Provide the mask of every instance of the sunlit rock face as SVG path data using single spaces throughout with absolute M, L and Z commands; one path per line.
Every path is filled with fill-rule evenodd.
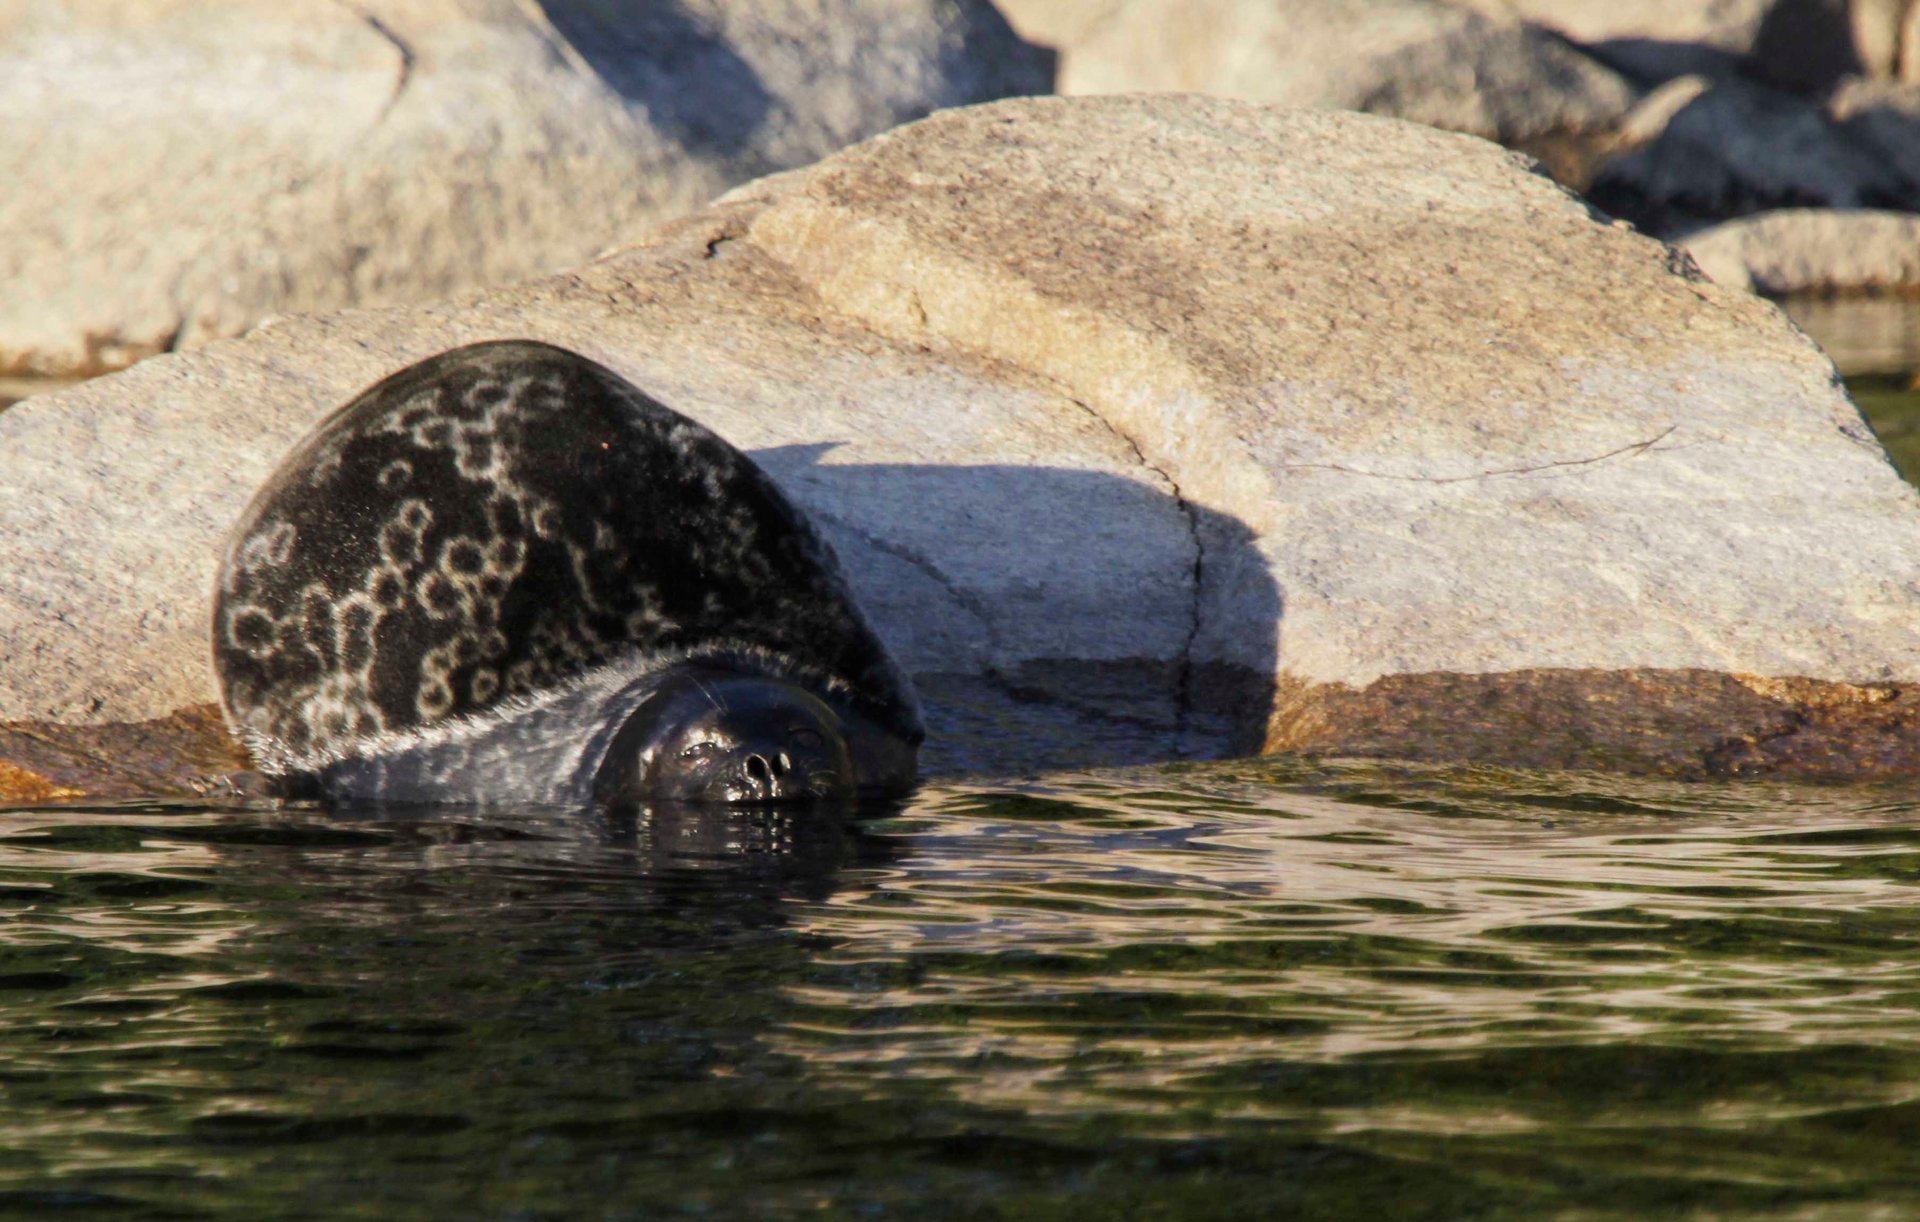
M 1633 101 L 1636 91 L 1623 77 L 1546 30 L 1518 20 L 1496 4 L 1451 3 L 1446 0 L 1296 0 L 1280 5 L 1261 0 L 1007 0 L 1001 8 L 1025 35 L 1060 49 L 1059 92 L 1075 95 L 1141 91 L 1192 91 L 1286 105 L 1357 109 L 1512 142 L 1608 131 Z
M 171 0 L 37 0 L 0 6 L 0 181 L 0 374 L 96 374 L 149 354 L 237 333 L 271 315 L 413 301 L 571 267 L 626 236 L 755 176 L 799 165 L 934 109 L 1051 89 L 1051 56 L 1018 40 L 986 0 L 832 0 L 811 4 L 702 0 L 230 0 L 214 6 Z
M 516 335 L 561 344 L 601 362 L 750 453 L 837 549 L 861 606 L 928 699 L 928 769 L 1063 765 L 1264 748 L 1636 769 L 1687 775 L 1892 773 L 1920 767 L 1920 745 L 1900 687 L 1920 678 L 1920 497 L 1899 479 L 1819 352 L 1768 303 L 1703 279 L 1683 255 L 1591 212 L 1515 155 L 1482 141 L 1391 120 L 1190 97 L 1031 99 L 944 113 L 734 194 L 572 273 L 433 305 L 300 319 L 19 405 L 1 416 L 0 719 L 129 723 L 209 701 L 207 599 L 223 535 L 288 447 L 322 415 L 389 372 L 461 343 Z

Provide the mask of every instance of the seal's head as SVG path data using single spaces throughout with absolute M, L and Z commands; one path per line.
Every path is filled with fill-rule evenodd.
M 844 726 L 832 708 L 801 686 L 766 676 L 689 666 L 668 678 L 628 719 L 612 741 L 594 784 L 595 800 L 614 807 L 661 800 L 747 804 L 809 802 L 850 798 L 855 793 L 855 773 Z

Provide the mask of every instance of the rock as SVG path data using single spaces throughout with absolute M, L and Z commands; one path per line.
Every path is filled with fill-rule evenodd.
M 1599 206 L 1654 233 L 1677 234 L 1723 219 L 1780 207 L 1905 208 L 1920 201 L 1915 185 L 1875 151 L 1858 143 L 1806 101 L 1744 82 L 1681 78 L 1654 90 L 1622 124 L 1622 150 L 1607 158 L 1596 171 L 1588 194 Z
M 1854 78 L 1842 83 L 1829 98 L 1828 111 L 1850 138 L 1909 183 L 1920 183 L 1920 85 Z
M 1752 52 L 1768 13 L 1779 0 L 1507 0 L 1501 5 L 1512 15 L 1554 31 L 1603 63 L 1636 78 L 1654 83 L 1686 75 L 1730 76 L 1738 70 L 1740 60 Z
M 1009 725 L 1035 765 L 1160 758 L 1238 746 L 1643 769 L 1684 775 L 1910 773 L 1920 765 L 1920 721 L 1887 713 L 1920 672 L 1920 494 L 1899 479 L 1819 352 L 1766 301 L 1701 279 L 1682 255 L 1590 211 L 1515 155 L 1478 140 L 1362 115 L 1176 96 L 1022 100 L 945 113 L 747 188 L 576 271 L 439 304 L 299 319 L 19 404 L 0 416 L 0 719 L 93 723 L 150 720 L 208 700 L 207 596 L 222 534 L 283 451 L 320 416 L 387 372 L 464 341 L 527 335 L 597 358 L 749 451 L 827 531 L 876 625 L 929 695 L 932 769 L 983 758 L 968 744 Z M 1055 741 L 1031 713 L 1050 706 L 1079 718 Z
M 1004 15 L 1020 37 L 1031 42 L 1054 48 L 1075 46 L 1116 15 L 1129 0 L 998 0 L 996 7 Z
M 1848 34 L 1864 73 L 1875 78 L 1901 78 L 1904 61 L 1911 53 L 1905 44 L 1909 38 L 1915 16 L 1913 0 L 1848 0 L 1843 6 L 1848 12 Z
M 1149 91 L 1194 91 L 1282 104 L 1364 110 L 1511 142 L 1607 129 L 1632 104 L 1634 91 L 1623 79 L 1541 30 L 1433 0 L 1297 0 L 1283 5 L 1261 0 L 1128 0 L 1104 5 L 1038 0 L 1015 0 L 1005 6 L 1017 26 L 1063 37 L 1059 90 L 1067 94 Z
M 1737 73 L 1784 91 L 1807 96 L 1821 96 L 1849 78 L 1920 81 L 1920 5 L 1911 0 L 1468 0 L 1478 7 L 1521 18 L 1557 32 L 1600 60 L 1642 81 L 1656 82 L 1696 73 L 1721 78 Z
M 650 222 L 678 213 L 747 178 L 796 165 L 936 108 L 1051 88 L 1051 57 L 1018 41 L 986 0 L 827 0 L 808 6 L 626 0 L 231 0 L 214 8 L 163 0 L 42 0 L 0 7 L 0 231 L 0 375 L 99 373 L 152 353 L 237 333 L 274 314 L 424 299 L 573 266 Z
M 1896 50 L 1894 74 L 1898 80 L 1908 83 L 1920 83 L 1920 5 L 1910 0 L 1892 0 L 1891 7 L 1900 9 L 1898 29 L 1896 35 Z
M 1884 74 L 1891 70 L 1897 35 L 1888 0 L 1773 0 L 1742 66 L 1751 77 L 1778 90 L 1814 96 L 1825 92 L 1847 76 L 1868 73 Z
M 1911 213 L 1788 209 L 1742 218 L 1687 236 L 1683 245 L 1705 272 L 1717 282 L 1775 296 L 1808 292 L 1890 291 L 1920 287 L 1920 217 Z
M 226 736 L 217 706 L 210 704 L 178 710 L 168 716 L 139 723 L 80 727 L 16 722 L 0 723 L 0 805 L 38 804 L 80 797 L 122 799 L 174 792 L 221 798 L 263 796 L 265 789 L 258 777 L 247 772 L 247 756 Z

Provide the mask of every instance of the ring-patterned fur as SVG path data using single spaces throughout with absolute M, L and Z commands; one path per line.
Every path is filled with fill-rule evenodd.
M 913 690 L 859 612 L 830 548 L 772 482 L 739 450 L 592 361 L 547 344 L 508 340 L 447 351 L 383 380 L 340 409 L 296 447 L 252 501 L 232 535 L 215 596 L 214 655 L 228 721 L 269 774 L 310 773 L 341 759 L 372 756 L 453 724 L 495 715 L 609 663 L 751 654 L 855 711 L 886 733 L 916 745 L 923 736 Z

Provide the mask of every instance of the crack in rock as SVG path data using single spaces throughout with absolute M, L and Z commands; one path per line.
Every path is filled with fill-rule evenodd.
M 1655 451 L 1656 447 L 1678 430 L 1679 424 L 1672 424 L 1652 438 L 1628 444 L 1592 457 L 1551 461 L 1527 466 L 1495 469 L 1459 476 L 1405 475 L 1371 471 L 1335 463 L 1286 463 L 1281 465 L 1281 470 L 1326 470 L 1368 478 L 1434 484 L 1452 484 L 1504 476 L 1517 476 L 1559 469 L 1592 465 L 1623 456 L 1629 458 Z
M 879 537 L 832 513 L 818 508 L 809 508 L 810 514 L 856 537 L 877 551 L 902 561 L 932 580 L 958 605 L 981 624 L 987 637 L 988 655 L 977 677 L 991 685 L 1009 700 L 1019 703 L 1062 703 L 1032 689 L 1018 685 L 1009 680 L 992 659 L 1000 652 L 1001 643 L 998 625 L 985 601 L 964 589 L 928 557 L 916 549 Z
M 1189 572 L 1191 595 L 1188 624 L 1175 672 L 1175 718 L 1176 752 L 1186 756 L 1193 708 L 1193 650 L 1201 628 L 1203 583 L 1205 578 L 1206 549 L 1196 512 L 1171 474 L 1148 459 L 1137 441 L 1086 401 L 1069 399 L 1128 448 L 1142 468 L 1156 476 L 1166 487 L 1186 525 L 1193 556 Z
M 919 551 L 908 546 L 878 537 L 837 515 L 817 508 L 810 508 L 808 513 L 860 539 L 874 549 L 904 562 L 932 579 L 961 607 L 982 623 L 992 644 L 998 646 L 997 626 L 984 601 L 959 586 L 931 560 Z
M 931 579 L 964 610 L 980 622 L 988 639 L 986 660 L 977 677 L 1014 703 L 1052 707 L 1108 724 L 1163 732 L 1163 725 L 1149 720 L 1125 716 L 1010 677 L 993 661 L 1003 650 L 998 624 L 986 601 L 964 589 L 927 556 L 911 547 L 876 536 L 837 515 L 818 508 L 809 508 L 810 515 L 854 536 L 877 551 L 900 560 Z M 1181 706 L 1176 729 L 1184 740 L 1185 708 Z
M 395 82 L 388 98 L 375 118 L 373 126 L 377 127 L 386 120 L 410 84 L 416 61 L 416 54 L 409 44 L 378 16 L 346 0 L 339 0 L 340 4 L 377 35 L 393 47 L 401 58 Z

